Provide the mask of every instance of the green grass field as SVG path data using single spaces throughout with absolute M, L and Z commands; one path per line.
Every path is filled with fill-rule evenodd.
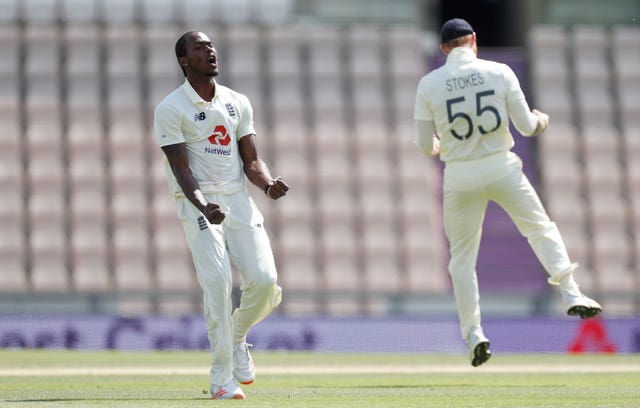
M 208 354 L 201 352 L 139 352 L 0 351 L 0 407 L 194 407 L 231 405 L 249 407 L 467 407 L 640 407 L 640 355 L 495 355 L 485 366 L 472 368 L 463 355 L 278 353 L 253 352 L 259 376 L 254 384 L 243 387 L 248 399 L 242 401 L 210 401 L 208 393 Z

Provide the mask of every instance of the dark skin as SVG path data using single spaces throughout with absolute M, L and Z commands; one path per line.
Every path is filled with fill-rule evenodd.
M 198 32 L 188 36 L 186 44 L 186 57 L 178 57 L 178 62 L 184 70 L 188 81 L 201 98 L 206 101 L 211 101 L 215 95 L 216 87 L 214 78 L 218 75 L 217 54 L 209 38 L 206 34 Z M 190 170 L 188 156 L 185 142 L 162 147 L 178 183 L 187 198 L 207 219 L 212 224 L 218 224 L 222 223 L 226 215 L 220 208 L 218 204 L 206 201 L 200 190 L 200 186 Z M 277 199 L 285 195 L 290 188 L 280 177 L 273 179 L 267 166 L 258 154 L 255 141 L 255 135 L 249 133 L 238 140 L 239 154 L 243 164 L 243 170 L 249 181 L 264 191 L 271 199 Z

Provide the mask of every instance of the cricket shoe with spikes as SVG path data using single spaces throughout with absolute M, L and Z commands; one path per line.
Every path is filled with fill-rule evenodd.
M 477 367 L 481 365 L 489 360 L 491 356 L 490 343 L 488 339 L 483 334 L 481 329 L 473 329 L 470 333 L 467 343 L 468 344 L 469 356 L 470 361 L 473 367 Z
M 212 399 L 220 399 L 224 400 L 233 399 L 245 399 L 245 395 L 241 388 L 237 384 L 233 379 L 232 381 L 227 384 L 223 386 L 212 386 L 210 390 Z
M 568 316 L 578 316 L 582 319 L 586 319 L 594 317 L 603 311 L 600 304 L 594 300 L 586 296 L 579 292 L 577 293 L 567 292 L 563 294 L 563 298 L 566 308 Z
M 253 360 L 248 348 L 253 347 L 245 341 L 234 344 L 233 361 L 234 365 L 233 372 L 234 378 L 243 385 L 247 385 L 253 383 L 255 379 L 255 369 Z

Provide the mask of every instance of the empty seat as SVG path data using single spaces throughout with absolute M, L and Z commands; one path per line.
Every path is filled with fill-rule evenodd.
M 561 86 L 556 86 L 545 84 L 541 84 L 536 88 L 535 99 L 535 106 L 547 113 L 553 118 L 553 124 L 559 123 L 564 124 L 572 124 L 573 120 L 573 110 L 574 102 L 572 99 L 568 88 Z
M 365 257 L 373 256 L 388 257 L 394 257 L 398 251 L 398 239 L 395 228 L 396 224 L 395 218 L 387 217 L 379 217 L 371 216 L 368 218 L 363 218 L 362 235 L 358 243 L 362 247 Z
M 264 69 L 265 65 L 261 58 L 260 50 L 262 43 L 261 33 L 257 28 L 237 27 L 232 26 L 225 32 L 228 43 L 228 47 L 225 47 L 225 53 L 220 55 L 221 66 L 228 72 L 233 81 L 236 77 L 260 77 L 260 69 Z
M 321 289 L 321 285 L 318 272 L 313 257 L 291 254 L 285 255 L 277 252 L 276 264 L 278 269 L 278 279 L 282 287 L 292 291 L 296 290 L 311 291 Z
M 72 152 L 69 164 L 69 180 L 74 189 L 78 189 L 87 186 L 97 185 L 103 187 L 106 183 L 106 174 L 102 148 L 96 148 L 89 150 L 76 150 Z
M 287 258 L 291 256 L 303 256 L 308 258 L 312 257 L 316 250 L 316 243 L 315 232 L 311 223 L 301 221 L 303 222 L 288 222 L 279 232 L 277 240 L 279 251 Z
M 337 254 L 332 257 L 323 259 L 323 271 L 327 290 L 332 291 L 354 291 L 363 289 L 363 284 L 361 275 L 357 263 L 357 258 L 351 255 L 341 255 Z
M 603 27 L 594 25 L 586 26 L 581 26 L 577 25 L 573 27 L 573 45 L 572 49 L 574 53 L 575 65 L 576 72 L 579 80 L 605 80 L 608 76 L 608 67 L 606 61 L 606 48 L 609 43 Z
M 590 188 L 594 189 L 603 188 L 610 188 L 619 189 L 622 184 L 623 168 L 617 154 L 606 155 L 604 153 L 598 156 L 596 155 L 586 157 L 590 160 L 585 160 L 585 178 Z
M 550 186 L 550 188 L 560 188 L 564 187 L 571 188 L 580 188 L 582 181 L 582 174 L 583 170 L 581 165 L 576 159 L 569 155 L 557 154 L 551 154 L 541 157 L 542 163 L 540 167 L 542 174 L 542 178 L 546 186 Z
M 21 251 L 8 250 L 4 248 L 0 248 L 0 291 L 5 292 L 21 292 L 27 290 L 27 279 L 25 271 L 25 266 L 24 253 Z M 10 237 L 15 240 L 16 236 Z
M 613 107 L 613 98 L 610 90 L 605 82 L 599 81 L 589 80 L 577 85 L 577 105 L 583 122 L 585 126 L 591 126 L 610 127 L 613 123 L 614 114 Z
M 300 76 L 302 71 L 302 64 L 301 51 L 305 34 L 300 28 L 296 26 L 287 25 L 280 27 L 272 27 L 267 32 L 267 37 L 269 44 L 269 51 L 267 69 L 269 69 L 270 77 L 293 77 Z
M 416 87 L 419 78 L 427 73 L 427 58 L 424 46 L 425 34 L 423 31 L 411 26 L 393 26 L 389 28 L 388 34 L 390 58 L 389 62 L 391 70 L 391 74 L 396 78 L 413 78 Z
M 370 180 L 359 185 L 359 198 L 357 206 L 357 211 L 363 218 L 363 222 L 370 224 L 375 224 L 389 220 L 393 220 L 394 216 L 399 210 L 397 203 L 398 199 L 394 195 L 390 182 L 375 183 Z
M 155 223 L 152 240 L 156 278 L 160 289 L 173 289 L 190 290 L 197 289 L 198 286 L 190 250 L 188 247 L 180 221 L 176 215 L 173 214 Z
M 175 2 L 171 0 L 141 0 L 142 8 L 142 19 L 150 25 L 160 25 L 165 26 L 171 23 L 174 19 L 176 9 Z
M 92 219 L 85 219 L 80 222 L 74 223 L 71 233 L 73 284 L 77 290 L 104 291 L 111 289 L 111 279 L 109 271 L 109 259 L 108 240 L 105 221 L 99 217 Z
M 570 185 L 546 183 L 544 190 L 544 205 L 549 215 L 554 221 L 560 225 L 578 223 L 582 224 L 585 219 L 586 207 L 586 201 L 582 194 L 581 186 L 578 184 Z
M 396 293 L 406 288 L 405 276 L 401 270 L 397 257 L 393 256 L 377 255 L 365 257 L 365 286 L 366 290 L 376 292 L 385 292 Z
M 561 124 L 554 124 L 550 127 L 537 140 L 537 144 L 539 152 L 539 159 L 544 163 L 558 159 L 560 156 L 569 157 L 575 160 L 579 148 L 577 130 L 573 125 Z M 590 136 L 598 133 L 589 131 L 589 135 L 583 137 L 590 140 L 594 139 Z
M 285 124 L 291 121 L 302 121 L 304 118 L 305 96 L 303 93 L 303 86 L 301 78 L 297 77 L 272 77 L 271 84 L 271 104 L 273 111 L 275 123 L 280 123 Z
M 114 262 L 115 284 L 118 289 L 148 289 L 152 288 L 152 281 L 148 256 L 148 237 L 145 224 L 140 222 L 138 223 L 128 222 L 127 224 L 121 225 L 117 225 L 114 229 L 113 243 L 114 249 Z
M 100 70 L 100 34 L 97 26 L 93 25 L 70 25 L 63 31 L 63 39 L 66 45 L 65 64 L 66 73 L 69 80 L 69 85 L 71 85 L 76 81 L 78 77 L 89 77 L 97 80 Z M 94 85 L 99 86 L 99 82 Z
M 322 251 L 324 258 L 329 258 L 338 255 L 347 255 L 356 257 L 360 239 L 357 235 L 354 223 L 350 220 L 338 219 L 330 217 L 323 217 L 321 225 L 321 233 L 319 237 L 318 243 Z
M 309 47 L 309 68 L 313 78 L 319 77 L 340 78 L 341 74 L 341 70 L 344 66 L 342 60 L 341 47 L 343 43 L 341 40 L 343 35 L 342 31 L 337 27 L 333 25 L 322 25 L 318 26 L 312 26 L 306 29 L 306 34 Z
M 59 32 L 56 26 L 51 25 L 28 25 L 25 34 L 26 45 L 24 67 L 25 73 L 28 78 L 47 78 L 56 79 L 58 73 L 60 57 L 60 49 L 58 39 Z
M 441 252 L 434 251 L 426 253 L 412 253 L 408 255 L 406 259 L 407 271 L 407 284 L 409 292 L 422 293 L 449 293 L 450 289 L 450 279 L 446 268 L 446 264 L 442 256 L 439 256 Z
M 351 71 L 354 78 L 369 79 L 380 79 L 382 72 L 382 54 L 381 50 L 382 38 L 381 31 L 378 27 L 359 26 L 353 25 L 348 33 L 348 39 L 351 67 Z M 379 87 L 371 87 L 379 90 Z
M 316 210 L 314 201 L 314 196 L 312 196 L 311 187 L 307 182 L 293 186 L 289 186 L 292 188 L 285 198 L 274 204 L 277 211 L 284 220 L 311 220 L 316 214 Z M 271 204 L 273 201 L 260 192 L 256 192 L 255 197 L 263 198 L 269 201 L 264 204 Z M 263 212 L 267 209 L 267 205 L 262 205 L 258 204 L 258 206 Z
M 69 214 L 73 222 L 81 222 L 87 219 L 106 219 L 107 215 L 107 197 L 105 191 L 105 185 L 97 184 L 77 185 L 72 189 L 69 199 Z
M 164 77 L 173 76 L 176 81 L 183 75 L 182 74 L 176 58 L 174 46 L 180 36 L 186 32 L 174 27 L 163 26 L 151 26 L 144 30 L 144 41 L 148 47 L 146 53 L 147 59 L 145 63 L 146 72 L 152 77 Z M 214 36 L 215 32 L 207 32 L 215 46 L 215 38 Z M 175 89 L 180 82 L 176 82 Z M 155 101 L 154 106 L 158 101 Z
M 623 88 L 626 79 L 634 78 L 638 78 L 640 67 L 640 48 L 639 44 L 640 38 L 640 31 L 637 27 L 622 25 L 612 27 L 612 41 L 613 45 L 612 50 L 615 71 L 618 76 L 619 84 Z
M 315 209 L 323 219 L 327 218 L 341 220 L 345 222 L 350 222 L 356 214 L 356 200 L 354 190 L 348 181 L 344 182 L 340 182 L 337 180 L 328 180 L 325 183 L 321 181 L 318 185 L 318 194 Z
M 0 218 L 13 218 L 22 212 L 23 205 L 24 183 L 25 178 L 23 172 L 23 166 L 18 144 L 14 141 L 4 140 L 0 140 L 0 188 L 3 192 L 3 197 L 0 201 Z
M 31 253 L 30 251 L 31 274 L 31 282 L 34 290 L 42 291 L 63 290 L 68 290 L 70 286 L 69 277 L 69 272 L 67 262 L 67 238 L 65 234 L 63 218 L 58 217 L 47 217 L 31 223 L 30 239 Z
M 359 181 L 365 184 L 371 183 L 386 184 L 390 182 L 394 174 L 394 163 L 392 162 L 394 155 L 392 148 L 386 140 L 378 143 L 371 139 L 370 144 L 363 146 L 366 142 L 359 142 L 360 147 L 357 152 L 358 156 L 354 170 Z

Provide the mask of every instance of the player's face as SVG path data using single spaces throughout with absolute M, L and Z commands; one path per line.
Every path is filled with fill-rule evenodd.
M 211 41 L 207 35 L 203 33 L 196 33 L 189 38 L 186 45 L 187 55 L 187 63 L 192 72 L 211 77 L 218 76 L 217 53 Z

